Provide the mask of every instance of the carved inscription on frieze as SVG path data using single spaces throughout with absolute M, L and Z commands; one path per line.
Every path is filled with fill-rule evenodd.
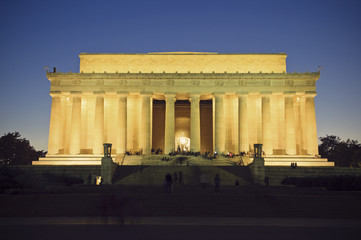
M 216 82 L 216 86 L 223 86 L 224 84 L 222 80 L 217 80 Z
M 192 83 L 192 85 L 197 86 L 199 86 L 200 83 L 199 80 L 193 80 Z
M 126 86 L 127 84 L 127 80 L 123 79 L 119 80 L 119 85 L 122 86 Z
M 289 86 L 293 86 L 294 85 L 294 81 L 292 80 L 287 80 L 286 79 L 285 84 Z
M 239 80 L 238 83 L 239 86 L 246 86 L 247 85 L 247 81 L 245 80 Z
M 170 79 L 168 79 L 167 81 L 166 79 L 166 84 L 169 86 L 173 86 L 174 84 L 174 80 Z
M 60 80 L 58 79 L 56 79 L 51 82 L 52 84 L 52 85 L 56 86 L 60 85 Z
M 147 86 L 150 85 L 150 79 L 145 79 L 142 81 L 143 85 Z
M 72 81 L 73 85 L 80 85 L 81 81 L 80 79 L 75 79 Z
M 100 79 L 96 80 L 96 85 L 101 86 L 99 85 L 104 85 L 104 80 L 103 79 Z

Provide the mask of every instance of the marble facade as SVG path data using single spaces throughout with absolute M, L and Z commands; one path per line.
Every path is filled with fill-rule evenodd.
M 50 81 L 52 102 L 47 156 L 32 164 L 38 165 L 61 164 L 78 164 L 82 165 L 99 164 L 102 156 L 103 142 L 113 143 L 113 157 L 122 157 L 126 151 L 140 151 L 145 155 L 151 154 L 151 149 L 161 148 L 165 154 L 177 149 L 179 142 L 189 140 L 189 151 L 228 153 L 251 152 L 255 143 L 262 143 L 267 165 L 281 165 L 284 160 L 302 162 L 305 158 L 308 166 L 330 166 L 334 164 L 318 157 L 318 149 L 315 106 L 316 82 L 320 76 L 320 72 L 286 73 L 286 53 L 264 54 L 229 54 L 186 52 L 167 52 L 165 53 L 131 54 L 100 54 L 80 53 L 80 73 L 47 72 L 47 77 Z

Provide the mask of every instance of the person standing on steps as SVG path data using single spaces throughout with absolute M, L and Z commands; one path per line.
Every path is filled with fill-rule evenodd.
M 170 173 L 167 173 L 165 176 L 166 192 L 166 193 L 171 194 L 172 190 L 172 185 L 173 181 L 172 176 Z
M 172 183 L 173 187 L 172 189 L 174 193 L 175 191 L 175 189 L 178 183 L 178 177 L 176 172 L 174 172 L 173 175 L 173 185 Z
M 216 174 L 214 178 L 214 183 L 215 187 L 214 190 L 215 194 L 219 194 L 219 188 L 221 179 L 220 178 L 219 174 Z
M 178 182 L 178 179 L 177 172 L 174 172 L 173 174 L 173 178 L 174 186 L 177 186 Z
M 180 170 L 179 173 L 179 179 L 178 180 L 179 186 L 183 186 L 184 185 L 183 180 L 182 172 Z

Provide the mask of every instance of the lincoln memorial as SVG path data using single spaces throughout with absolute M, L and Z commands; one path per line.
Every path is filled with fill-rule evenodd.
M 253 145 L 258 143 L 263 144 L 263 154 L 266 165 L 285 166 L 295 161 L 300 166 L 334 166 L 318 155 L 318 144 L 315 107 L 316 83 L 320 76 L 320 72 L 286 73 L 286 53 L 262 54 L 226 54 L 202 52 L 163 52 L 140 54 L 112 54 L 80 53 L 80 73 L 54 71 L 46 74 L 51 83 L 50 92 L 52 99 L 49 134 L 48 151 L 46 157 L 32 163 L 36 165 L 99 165 L 103 152 L 103 143 L 112 143 L 112 157 L 117 161 L 124 160 L 126 152 L 138 153 L 143 158 L 151 156 L 153 151 L 161 150 L 162 154 L 168 154 L 174 151 L 208 152 L 222 154 L 232 153 L 236 154 L 243 153 L 252 157 Z

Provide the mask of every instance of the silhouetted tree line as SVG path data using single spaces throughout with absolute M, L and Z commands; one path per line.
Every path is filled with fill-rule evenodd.
M 29 141 L 24 138 L 21 138 L 20 132 L 14 132 L 12 133 L 8 133 L 3 135 L 0 139 L 0 165 L 31 165 L 32 161 L 35 161 L 39 159 L 39 157 L 44 157 L 47 153 L 44 151 L 37 151 L 31 146 Z
M 319 153 L 322 157 L 327 158 L 331 161 L 335 163 L 335 166 L 344 167 L 361 167 L 361 144 L 359 144 L 357 140 L 352 140 L 348 139 L 345 141 L 341 140 L 339 137 L 331 135 L 326 135 L 326 137 L 320 137 L 321 144 L 319 146 Z
M 307 177 L 291 177 L 283 179 L 281 183 L 285 185 L 293 185 L 299 187 L 320 187 L 324 188 L 328 190 L 341 191 L 361 191 L 361 176 L 343 175 L 345 176 L 329 176 Z

